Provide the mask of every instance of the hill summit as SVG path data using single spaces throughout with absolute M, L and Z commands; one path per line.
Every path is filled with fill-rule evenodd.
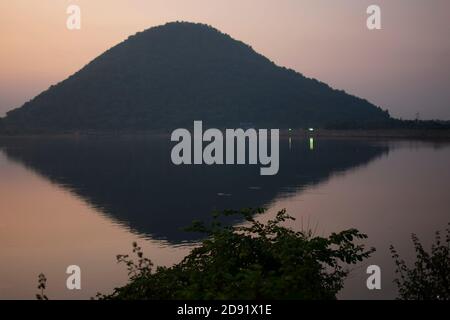
M 314 79 L 307 78 L 298 72 L 278 66 L 243 43 L 207 25 L 182 22 L 173 22 L 140 32 L 103 53 L 73 75 L 43 92 L 21 107 L 11 111 L 1 121 L 2 126 L 14 131 L 54 132 L 88 130 L 172 130 L 178 127 L 191 127 L 194 120 L 202 120 L 206 125 L 216 127 L 238 127 L 244 123 L 258 127 L 277 128 L 319 126 L 340 122 L 382 122 L 390 119 L 388 112 L 362 99 L 331 88 L 327 85 Z

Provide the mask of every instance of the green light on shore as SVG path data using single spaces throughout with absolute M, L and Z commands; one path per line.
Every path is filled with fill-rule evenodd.
M 309 140 L 309 146 L 310 150 L 314 150 L 314 139 L 311 137 Z
M 309 132 L 314 132 L 314 128 L 309 128 L 309 130 L 308 128 Z

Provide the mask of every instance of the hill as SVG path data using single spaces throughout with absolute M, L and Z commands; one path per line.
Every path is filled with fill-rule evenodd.
M 292 127 L 325 126 L 331 123 L 382 123 L 391 121 L 389 113 L 365 100 L 334 89 L 317 80 L 308 78 L 297 72 L 278 66 L 243 43 L 207 25 L 182 22 L 176 22 L 152 28 L 136 34 L 102 54 L 73 75 L 43 92 L 21 107 L 9 112 L 0 123 L 4 130 L 23 132 L 59 132 L 93 130 L 133 131 L 148 130 L 168 131 L 180 127 L 191 127 L 194 120 L 203 120 L 207 126 L 220 127 L 239 127 L 244 123 L 259 127 L 284 128 Z

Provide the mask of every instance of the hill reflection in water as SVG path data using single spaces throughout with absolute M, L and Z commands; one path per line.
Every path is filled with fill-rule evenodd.
M 0 147 L 10 159 L 21 163 L 61 186 L 68 189 L 113 219 L 139 233 L 155 239 L 165 239 L 174 244 L 195 239 L 199 236 L 180 230 L 195 220 L 209 220 L 213 210 L 266 206 L 281 195 L 287 196 L 299 192 L 304 188 L 328 180 L 332 174 L 348 171 L 365 164 L 388 152 L 388 146 L 360 140 L 317 140 L 312 146 L 310 141 L 303 139 L 283 139 L 280 143 L 280 170 L 276 176 L 259 176 L 259 165 L 174 166 L 170 159 L 171 143 L 167 137 L 135 136 L 131 137 L 108 136 L 103 137 L 55 138 L 14 138 L 1 140 Z

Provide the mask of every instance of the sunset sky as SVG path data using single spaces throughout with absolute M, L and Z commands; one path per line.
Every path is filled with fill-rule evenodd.
M 450 0 L 283 0 L 279 1 L 257 0 L 147 0 L 131 0 L 127 1 L 111 0 L 20 0 L 8 1 L 2 0 L 0 6 L 0 115 L 11 109 L 18 107 L 44 90 L 75 72 L 104 51 L 135 33 L 154 26 L 177 20 L 206 23 L 250 45 L 256 50 L 280 65 L 292 68 L 307 76 L 316 78 L 333 86 L 364 98 L 390 111 L 393 116 L 413 119 L 419 112 L 422 119 L 437 118 L 450 120 Z M 371 4 L 379 4 L 382 10 L 382 30 L 371 31 L 366 28 L 366 8 Z M 81 7 L 81 30 L 71 31 L 66 28 L 66 9 L 71 3 Z

